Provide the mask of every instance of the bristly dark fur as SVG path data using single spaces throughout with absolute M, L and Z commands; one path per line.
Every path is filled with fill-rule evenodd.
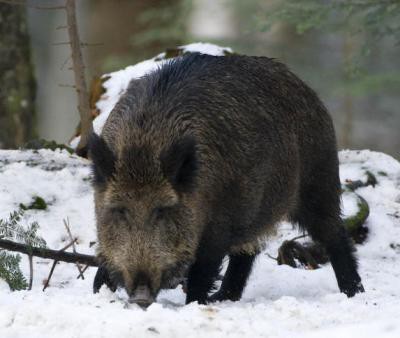
M 151 302 L 161 288 L 175 285 L 175 281 L 187 276 L 187 301 L 204 302 L 240 298 L 263 240 L 282 219 L 289 219 L 325 246 L 330 257 L 340 290 L 350 296 L 363 291 L 353 247 L 340 218 L 340 185 L 335 134 L 330 116 L 314 91 L 280 63 L 268 58 L 233 55 L 224 57 L 190 54 L 166 63 L 158 70 L 132 82 L 111 113 L 103 129 L 101 137 L 96 137 L 91 148 L 95 171 L 95 195 L 99 250 L 106 263 L 102 268 L 120 274 L 124 286 L 134 301 L 138 274 L 142 277 L 141 294 L 152 294 Z M 208 297 L 226 254 L 230 260 L 221 288 L 214 296 Z M 111 273 L 100 270 L 95 282 L 95 290 L 104 282 L 109 283 Z
M 115 170 L 115 157 L 103 138 L 94 133 L 93 132 L 89 139 L 88 145 L 89 151 L 89 155 L 93 162 L 92 168 L 93 172 L 94 180 L 96 184 L 104 184 L 107 179 L 111 178 Z

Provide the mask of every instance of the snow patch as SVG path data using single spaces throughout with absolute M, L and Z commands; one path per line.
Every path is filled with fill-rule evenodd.
M 371 151 L 344 151 L 339 153 L 341 181 L 364 179 L 366 169 L 377 176 L 377 186 L 360 187 L 356 192 L 366 199 L 370 207 L 370 215 L 366 224 L 370 231 L 367 242 L 357 247 L 361 274 L 366 292 L 349 299 L 339 292 L 330 263 L 313 272 L 278 264 L 266 255 L 277 256 L 278 248 L 284 240 L 292 238 L 298 234 L 291 224 L 282 223 L 276 236 L 268 241 L 266 249 L 258 258 L 241 301 L 219 303 L 205 306 L 196 304 L 184 305 L 185 297 L 181 287 L 161 292 L 156 302 L 145 311 L 134 305 L 126 306 L 126 296 L 124 292 L 113 293 L 103 287 L 97 295 L 92 294 L 92 282 L 96 270 L 90 267 L 85 274 L 85 280 L 77 279 L 78 271 L 73 264 L 61 263 L 57 265 L 49 288 L 42 292 L 43 280 L 47 278 L 52 261 L 34 258 L 34 290 L 13 292 L 0 282 L 0 336 L 5 338 L 24 337 L 156 337 L 339 337 L 400 337 L 400 290 L 398 286 L 400 277 L 400 163 L 389 156 Z M 89 162 L 62 151 L 0 151 L 0 217 L 4 218 L 21 203 L 28 203 L 35 194 L 43 197 L 49 205 L 47 210 L 27 210 L 23 222 L 38 221 L 41 227 L 39 234 L 45 238 L 49 247 L 56 249 L 64 246 L 69 239 L 63 225 L 63 219 L 69 219 L 73 235 L 78 237 L 77 252 L 94 254 L 95 248 L 89 245 L 96 240 L 93 200 Z M 354 202 L 344 197 L 344 214 L 349 215 L 354 212 Z M 27 277 L 29 269 L 27 259 L 23 255 L 22 268 Z

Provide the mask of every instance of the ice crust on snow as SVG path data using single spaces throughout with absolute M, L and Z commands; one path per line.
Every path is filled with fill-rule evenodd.
M 76 279 L 78 272 L 73 264 L 61 263 L 57 265 L 49 288 L 42 293 L 42 282 L 48 275 L 52 261 L 34 258 L 34 282 L 32 291 L 10 292 L 4 283 L 0 283 L 0 338 L 26 337 L 155 337 L 352 337 L 400 337 L 400 290 L 398 286 L 400 281 L 400 163 L 388 155 L 370 151 L 343 151 L 339 153 L 341 180 L 366 180 L 366 170 L 377 176 L 378 185 L 359 188 L 356 192 L 366 199 L 370 207 L 370 216 L 367 221 L 369 235 L 366 243 L 357 246 L 361 274 L 366 292 L 350 299 L 339 293 L 330 263 L 317 270 L 311 271 L 280 266 L 265 254 L 276 256 L 278 248 L 283 241 L 299 234 L 289 223 L 281 223 L 277 235 L 267 242 L 266 250 L 260 254 L 241 301 L 220 303 L 204 306 L 196 304 L 184 305 L 185 296 L 181 288 L 161 292 L 156 301 L 146 312 L 136 306 L 125 307 L 126 295 L 122 291 L 114 294 L 102 287 L 100 294 L 93 295 L 90 289 L 96 269 L 90 267 L 85 274 L 85 280 Z M 41 234 L 52 249 L 61 248 L 69 240 L 62 221 L 68 217 L 73 235 L 78 237 L 77 251 L 93 254 L 95 249 L 89 245 L 96 237 L 92 189 L 90 183 L 90 162 L 61 151 L 40 150 L 36 151 L 0 151 L 0 218 L 4 218 L 21 203 L 28 204 L 33 196 L 40 196 L 50 203 L 47 210 L 27 210 L 23 222 L 39 221 Z M 343 199 L 344 213 L 351 214 L 354 205 Z M 23 256 L 22 267 L 26 276 L 29 270 L 27 259 Z

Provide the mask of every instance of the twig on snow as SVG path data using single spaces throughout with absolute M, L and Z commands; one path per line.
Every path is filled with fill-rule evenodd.
M 71 232 L 69 224 L 69 220 L 68 217 L 66 221 L 64 218 L 63 222 L 69 236 L 71 241 L 73 241 L 72 248 L 74 253 L 76 253 L 76 245 L 75 247 L 76 238 L 74 241 L 74 239 Z M 83 280 L 84 278 L 83 272 L 81 266 L 77 263 L 74 264 L 77 266 L 79 273 L 78 279 L 80 276 Z
M 44 290 L 49 286 L 51 278 L 55 269 L 56 264 L 57 266 L 58 260 L 54 260 L 53 264 L 48 277 L 45 283 L 42 291 L 46 291 Z M 76 241 L 76 239 L 73 239 L 72 241 L 61 249 L 58 251 L 62 252 L 69 248 L 69 247 L 73 246 Z

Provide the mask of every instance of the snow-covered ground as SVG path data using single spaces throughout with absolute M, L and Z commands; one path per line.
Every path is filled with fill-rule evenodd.
M 96 269 L 90 268 L 85 274 L 85 280 L 77 279 L 78 271 L 73 264 L 61 263 L 57 266 L 48 289 L 42 292 L 43 280 L 47 278 L 52 262 L 35 258 L 33 291 L 10 292 L 4 283 L 0 283 L 0 337 L 157 337 L 365 337 L 400 337 L 400 163 L 384 154 L 367 151 L 341 151 L 340 155 L 341 165 L 341 179 L 366 180 L 367 169 L 377 176 L 378 185 L 356 189 L 368 201 L 371 211 L 366 225 L 370 230 L 367 242 L 357 247 L 361 274 L 366 292 L 350 299 L 339 293 L 332 268 L 329 264 L 317 270 L 294 269 L 288 266 L 279 266 L 267 254 L 275 256 L 282 241 L 294 237 L 297 233 L 290 224 L 282 223 L 277 235 L 268 242 L 266 250 L 259 257 L 241 301 L 220 303 L 205 306 L 196 304 L 184 305 L 185 296 L 181 288 L 161 292 L 156 302 L 145 311 L 134 305 L 127 306 L 124 291 L 113 293 L 104 288 L 95 296 L 90 289 Z M 64 152 L 41 150 L 36 152 L 28 151 L 0 151 L 0 218 L 6 218 L 9 212 L 18 209 L 19 203 L 29 204 L 33 196 L 39 196 L 49 203 L 47 211 L 28 210 L 23 222 L 39 221 L 40 234 L 46 239 L 48 246 L 55 249 L 63 247 L 69 240 L 62 220 L 68 218 L 73 235 L 79 237 L 78 252 L 93 253 L 90 242 L 96 240 L 92 191 L 89 180 L 90 170 L 88 162 Z M 351 214 L 354 209 L 352 198 L 345 198 L 345 214 Z M 23 272 L 28 276 L 28 264 L 25 257 L 22 263 Z

